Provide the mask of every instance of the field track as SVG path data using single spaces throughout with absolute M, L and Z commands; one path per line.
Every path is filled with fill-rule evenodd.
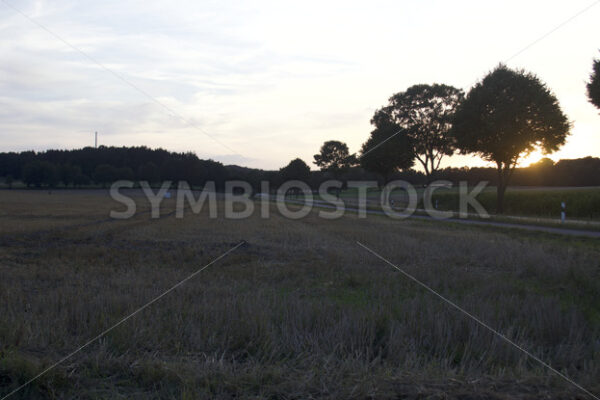
M 430 216 L 420 215 L 413 215 L 408 218 L 422 220 L 435 221 L 441 223 L 456 223 L 476 226 L 514 229 L 518 229 L 548 233 L 552 234 L 576 236 L 596 238 L 600 238 L 600 231 L 551 227 L 546 226 L 512 223 L 493 221 L 486 221 L 467 219 L 453 218 L 442 220 L 434 218 Z M 313 202 L 314 206 L 320 208 L 334 209 L 335 207 L 327 203 Z M 366 209 L 366 214 L 386 216 L 383 211 Z M 360 210 L 356 208 L 348 207 L 344 207 L 345 211 L 356 213 Z M 286 202 L 300 205 L 305 202 L 287 199 Z

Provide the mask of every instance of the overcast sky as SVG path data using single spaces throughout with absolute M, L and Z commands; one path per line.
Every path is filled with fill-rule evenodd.
M 323 141 L 333 139 L 347 142 L 352 152 L 358 151 L 372 129 L 369 122 L 374 110 L 385 104 L 391 95 L 418 83 L 447 83 L 467 90 L 486 73 L 594 2 L 590 1 L 397 1 L 262 1 L 242 2 L 220 1 L 54 1 L 0 0 L 0 151 L 64 149 L 94 145 L 94 131 L 99 131 L 99 142 L 104 145 L 161 147 L 175 151 L 194 151 L 199 157 L 261 168 L 279 168 L 297 156 L 310 163 Z M 573 125 L 572 134 L 562 150 L 550 156 L 554 159 L 600 156 L 600 114 L 587 100 L 585 86 L 595 57 L 600 57 L 600 5 L 595 6 L 509 61 L 507 65 L 535 72 L 555 93 Z M 483 165 L 476 158 L 452 157 L 444 165 Z M 12 4 L 47 30 L 5 5 Z

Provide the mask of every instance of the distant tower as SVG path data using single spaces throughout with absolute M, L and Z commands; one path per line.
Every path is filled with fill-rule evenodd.
M 98 134 L 96 130 L 95 135 L 95 148 L 97 148 L 98 144 Z

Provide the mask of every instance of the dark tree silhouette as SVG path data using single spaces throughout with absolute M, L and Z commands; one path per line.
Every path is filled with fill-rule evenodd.
M 212 160 L 202 160 L 192 153 L 177 153 L 169 152 L 163 149 L 150 149 L 146 147 L 111 147 L 101 146 L 97 148 L 87 148 L 70 150 L 50 150 L 43 152 L 0 153 L 0 176 L 12 175 L 16 179 L 24 180 L 23 172 L 25 166 L 35 161 L 41 161 L 49 163 L 56 168 L 58 178 L 67 186 L 73 184 L 77 186 L 90 184 L 90 177 L 94 177 L 96 169 L 101 165 L 113 167 L 114 173 L 109 181 L 104 182 L 104 185 L 112 181 L 119 179 L 133 180 L 137 176 L 137 180 L 148 180 L 155 183 L 161 180 L 186 180 L 193 186 L 203 185 L 206 180 L 215 180 L 216 187 L 222 189 L 228 172 L 226 167 L 220 163 Z
M 261 181 L 270 181 L 272 188 L 277 188 L 281 180 L 280 170 L 267 171 L 231 165 L 225 166 L 218 162 L 198 159 L 195 155 L 168 152 L 161 149 L 152 150 L 144 147 L 116 148 L 112 147 L 100 147 L 69 150 L 50 150 L 46 152 L 35 152 L 31 151 L 0 153 L 0 181 L 8 185 L 11 176 L 14 182 L 29 182 L 29 186 L 45 186 L 58 180 L 66 180 L 77 187 L 87 186 L 94 183 L 91 178 L 97 165 L 108 164 L 121 171 L 115 174 L 115 179 L 121 179 L 132 176 L 128 168 L 136 172 L 136 180 L 146 180 L 156 184 L 161 180 L 187 180 L 192 187 L 203 187 L 206 181 L 214 181 L 218 190 L 223 190 L 225 180 L 244 180 L 250 183 L 256 192 L 262 190 Z M 525 168 L 516 167 L 510 183 L 525 186 L 600 186 L 600 158 L 588 157 L 574 160 L 559 160 L 553 166 L 550 159 Z M 423 172 L 405 168 L 410 164 L 410 154 L 392 152 L 391 157 L 369 159 L 369 154 L 363 158 L 363 166 L 369 166 L 369 171 L 359 167 L 350 168 L 347 172 L 340 174 L 339 180 L 373 180 L 384 174 L 387 180 L 396 179 L 403 179 L 415 184 L 425 184 L 427 180 Z M 465 181 L 474 184 L 482 180 L 496 180 L 496 168 L 446 168 L 437 172 L 436 179 L 442 179 L 454 182 Z M 321 183 L 329 178 L 329 172 L 315 171 L 310 173 L 307 183 L 313 188 L 318 188 Z M 403 154 L 403 171 L 397 171 L 398 167 L 393 165 L 389 168 L 382 162 Z M 61 173 L 46 175 L 48 179 L 44 179 L 44 173 L 39 173 L 37 179 L 34 172 L 43 170 L 38 166 L 34 169 L 28 165 L 44 161 L 47 171 L 53 170 Z M 362 147 L 374 148 L 373 143 L 380 143 L 380 132 L 375 132 L 375 137 Z M 63 176 L 65 164 L 75 168 L 67 174 L 75 173 L 74 178 Z M 381 135 L 383 141 L 393 135 L 394 131 Z M 402 148 L 402 144 L 395 148 Z
M 299 158 L 295 158 L 297 159 L 292 160 L 288 165 L 280 169 L 279 175 L 282 182 L 293 180 L 297 180 L 305 182 L 308 182 L 310 178 L 310 168 L 304 161 Z
M 340 179 L 348 172 L 350 168 L 359 163 L 354 154 L 349 154 L 348 146 L 343 142 L 331 140 L 333 141 L 326 141 L 322 146 L 319 153 L 314 155 L 314 162 L 322 171 L 331 173 L 334 179 Z M 336 193 L 339 198 L 341 188 L 337 188 Z M 344 179 L 343 183 L 343 187 L 346 187 L 346 182 Z
M 547 157 L 545 157 L 530 165 L 529 168 L 539 169 L 543 169 L 552 168 L 555 164 L 553 160 Z
M 378 111 L 376 122 L 386 118 L 399 128 L 404 128 L 411 144 L 414 156 L 423 167 L 428 180 L 439 168 L 442 157 L 454 154 L 454 144 L 453 139 L 449 133 L 454 112 L 464 97 L 462 90 L 443 84 L 421 84 L 412 86 L 405 91 L 396 94 L 389 98 L 389 105 Z
M 503 213 L 503 201 L 506 188 L 520 157 L 527 155 L 535 148 L 539 148 L 546 154 L 553 152 L 563 145 L 569 132 L 570 125 L 555 96 L 537 76 L 521 70 L 512 70 L 501 64 L 473 87 L 456 111 L 452 133 L 462 154 L 476 153 L 485 160 L 495 163 L 497 168 L 497 213 Z
M 386 183 L 392 174 L 400 169 L 408 169 L 414 165 L 414 157 L 409 140 L 404 130 L 396 125 L 385 115 L 385 111 L 379 110 L 370 122 L 377 127 L 371 133 L 370 137 L 362 146 L 361 151 L 360 164 L 365 170 L 380 174 L 383 178 Z
M 587 89 L 589 101 L 598 108 L 600 108 L 600 59 L 594 60 L 593 71 L 590 77 L 590 81 L 587 85 Z
M 322 146 L 319 153 L 314 155 L 314 163 L 323 171 L 327 171 L 332 173 L 337 179 L 340 174 L 347 171 L 351 167 L 356 164 L 356 157 L 349 154 L 348 146 L 342 142 L 333 140 L 331 141 L 326 141 Z

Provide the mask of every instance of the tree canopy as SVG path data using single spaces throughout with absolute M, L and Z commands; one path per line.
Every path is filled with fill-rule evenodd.
M 339 174 L 345 172 L 356 163 L 356 157 L 350 154 L 346 143 L 334 140 L 327 141 L 322 145 L 319 153 L 314 155 L 314 163 L 323 171 L 331 172 L 337 178 Z
M 454 112 L 464 97 L 462 90 L 443 84 L 420 84 L 409 87 L 406 91 L 397 93 L 390 97 L 388 105 L 377 112 L 374 120 L 376 124 L 386 123 L 391 123 L 399 129 L 404 129 L 409 140 L 413 155 L 424 168 L 426 176 L 429 177 L 439 168 L 442 157 L 454 154 L 454 142 L 452 137 L 449 133 Z
M 50 186 L 60 181 L 66 186 L 73 185 L 77 186 L 89 184 L 92 177 L 96 183 L 107 184 L 116 179 L 135 180 L 147 180 L 154 183 L 160 180 L 184 180 L 195 186 L 201 186 L 209 179 L 216 182 L 217 187 L 222 187 L 228 175 L 227 168 L 220 163 L 210 160 L 202 160 L 192 153 L 175 153 L 160 149 L 150 149 L 146 147 L 109 147 L 101 146 L 97 148 L 86 147 L 82 149 L 66 150 L 50 150 L 42 152 L 25 151 L 18 153 L 0 153 L 0 176 L 10 175 L 14 178 L 35 186 Z
M 472 88 L 455 113 L 452 132 L 457 146 L 463 154 L 476 153 L 485 160 L 496 163 L 498 175 L 498 192 L 497 213 L 503 213 L 502 203 L 505 190 L 512 173 L 520 158 L 528 154 L 536 148 L 540 149 L 546 154 L 553 152 L 564 144 L 570 128 L 569 121 L 561 109 L 556 97 L 536 75 L 520 70 L 513 70 L 503 65 L 500 65 Z
M 414 156 L 412 152 L 410 142 L 405 130 L 400 128 L 387 117 L 384 110 L 379 110 L 370 122 L 376 127 L 371 133 L 369 138 L 362 146 L 361 151 L 360 164 L 365 170 L 377 173 L 383 176 L 385 180 L 389 179 L 390 175 L 400 169 L 408 169 L 414 165 Z
M 310 168 L 304 161 L 299 158 L 291 160 L 288 165 L 280 169 L 280 177 L 283 182 L 291 180 L 297 180 L 305 182 L 308 182 L 310 178 Z
M 587 89 L 589 101 L 595 106 L 600 109 L 600 59 L 594 60 L 593 71 L 591 75 L 589 83 L 587 85 Z

